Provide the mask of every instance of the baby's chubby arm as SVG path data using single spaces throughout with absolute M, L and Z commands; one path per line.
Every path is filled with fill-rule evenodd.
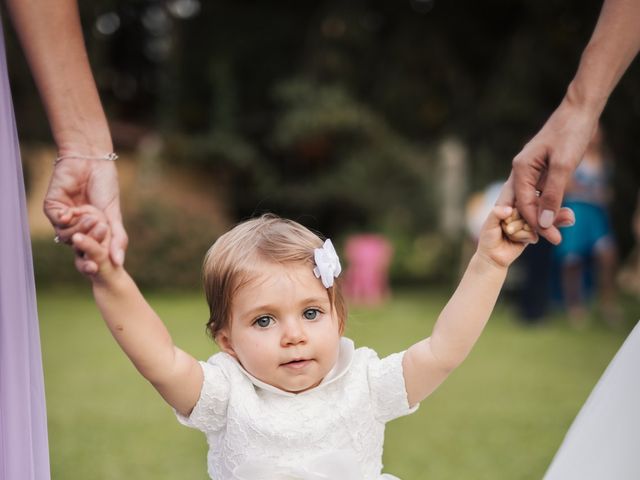
M 158 391 L 165 400 L 181 414 L 188 416 L 198 400 L 203 382 L 203 371 L 197 360 L 174 345 L 171 336 L 161 320 L 144 298 L 135 283 L 122 266 L 114 265 L 109 256 L 109 231 L 100 242 L 83 233 L 75 233 L 72 237 L 72 244 L 77 253 L 95 264 L 95 271 L 83 272 L 92 282 L 94 298 L 109 329 L 120 346 L 138 370 Z M 95 223 L 107 225 L 103 212 L 91 207 L 88 212 L 85 205 L 82 212 L 82 222 L 89 218 L 97 219 Z M 88 221 L 87 226 L 94 222 Z
M 467 356 L 479 337 L 490 316 L 506 276 L 508 267 L 522 252 L 527 245 L 521 241 L 512 241 L 503 234 L 503 224 L 514 212 L 513 207 L 495 206 L 482 227 L 478 246 L 457 289 L 441 313 L 433 329 L 431 336 L 417 343 L 408 349 L 403 360 L 403 371 L 409 404 L 414 405 L 434 391 Z M 532 242 L 537 240 L 535 233 L 527 232 L 528 236 L 522 240 Z

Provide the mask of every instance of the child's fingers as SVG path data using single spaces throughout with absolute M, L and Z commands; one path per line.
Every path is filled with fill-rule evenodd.
M 59 224 L 70 225 L 83 215 L 92 213 L 92 208 L 96 208 L 89 205 L 84 205 L 80 206 L 70 207 L 60 214 L 59 219 Z
M 97 262 L 103 261 L 106 255 L 106 249 L 101 246 L 96 240 L 89 236 L 79 233 L 75 233 L 72 238 L 72 244 L 77 253 L 80 258 Z
M 99 243 L 103 243 L 109 232 L 109 228 L 108 225 L 102 222 L 98 222 L 90 231 L 86 232 L 86 234 L 94 239 Z
M 68 243 L 73 235 L 78 232 L 82 233 L 86 233 L 90 231 L 98 222 L 97 218 L 93 216 L 86 216 L 75 221 L 70 224 L 65 228 L 60 228 L 56 231 L 61 241 Z
M 505 220 L 504 218 L 504 223 L 509 224 L 520 219 L 521 219 L 521 217 L 518 210 L 514 208 L 512 211 L 511 215 L 509 215 Z
M 524 225 L 526 225 L 525 221 L 521 219 L 519 220 L 513 221 L 510 223 L 505 225 L 504 229 L 507 234 L 511 235 L 523 229 Z
M 55 229 L 57 241 L 62 243 L 71 244 L 71 238 L 74 233 L 78 231 L 84 231 L 86 227 L 82 226 L 82 222 L 87 220 L 78 215 L 74 215 L 76 208 L 70 208 L 64 215 L 60 217 L 60 222 L 56 225 Z M 94 224 L 97 220 L 96 218 L 93 222 Z M 92 224 L 88 226 L 91 228 Z M 67 212 L 69 214 L 65 216 Z
M 507 206 L 494 206 L 491 211 L 486 220 L 483 226 L 483 230 L 497 228 L 501 227 L 504 220 L 511 215 L 513 211 L 513 207 Z
M 65 227 L 65 228 L 73 225 L 86 216 L 91 216 L 100 219 L 104 218 L 104 213 L 96 207 L 90 204 L 86 204 L 80 206 L 70 207 L 65 210 L 59 217 L 57 224 Z
M 83 274 L 90 275 L 94 274 L 98 272 L 98 266 L 95 262 L 86 259 L 76 255 L 74 263 L 77 270 Z
M 500 221 L 504 221 L 512 215 L 515 209 L 510 206 L 494 206 L 492 210 L 492 216 L 499 220 L 494 223 L 499 223 Z
M 98 269 L 98 265 L 93 261 L 88 258 L 84 251 L 79 248 L 79 242 L 74 242 L 72 245 L 75 255 L 74 264 L 77 270 L 81 273 L 87 275 L 91 275 L 97 273 Z
M 516 242 L 527 243 L 538 243 L 538 236 L 535 232 L 523 230 L 520 230 L 508 236 L 509 240 Z

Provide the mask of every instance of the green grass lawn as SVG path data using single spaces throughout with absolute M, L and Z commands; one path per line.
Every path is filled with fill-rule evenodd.
M 628 309 L 626 326 L 615 332 L 595 324 L 582 331 L 571 330 L 559 316 L 541 327 L 523 328 L 514 321 L 509 309 L 500 305 L 475 349 L 463 365 L 412 415 L 390 423 L 386 431 L 384 470 L 405 479 L 540 479 L 576 413 L 638 317 L 637 304 Z M 171 410 L 126 360 L 101 321 L 87 288 L 77 293 L 45 291 L 38 294 L 46 383 L 51 459 L 53 479 L 144 480 L 206 479 L 206 440 L 201 433 L 178 425 Z M 403 292 L 382 308 L 353 310 L 346 333 L 360 345 L 370 346 L 383 355 L 403 349 L 427 335 L 447 297 L 442 294 L 420 295 Z M 199 294 L 155 294 L 148 298 L 167 324 L 177 344 L 198 358 L 207 359 L 216 349 L 203 332 L 207 317 L 206 304 Z

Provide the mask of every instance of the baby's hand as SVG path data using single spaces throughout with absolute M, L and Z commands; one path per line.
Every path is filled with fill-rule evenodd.
M 526 244 L 538 242 L 538 236 L 520 215 L 519 211 L 514 207 L 511 215 L 505 219 L 501 221 L 501 226 L 504 233 L 511 241 L 524 243 Z
M 106 217 L 102 211 L 90 205 L 85 205 L 71 209 L 72 222 L 75 230 L 71 237 L 71 244 L 76 254 L 75 265 L 80 272 L 92 279 L 109 271 L 113 268 L 109 256 L 108 250 L 111 234 Z
M 508 267 L 522 252 L 528 243 L 535 243 L 538 237 L 530 228 L 525 230 L 525 222 L 516 218 L 519 214 L 513 207 L 495 206 L 490 213 L 481 230 L 478 245 L 478 253 L 491 262 L 501 267 Z

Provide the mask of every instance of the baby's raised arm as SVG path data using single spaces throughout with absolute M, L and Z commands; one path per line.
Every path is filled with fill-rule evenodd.
M 513 241 L 504 235 L 501 224 L 511 216 L 515 210 L 511 207 L 495 207 L 481 229 L 478 247 L 457 289 L 441 313 L 433 329 L 431 336 L 410 347 L 403 358 L 403 369 L 409 404 L 413 405 L 419 402 L 435 390 L 447 377 L 467 356 L 479 337 L 491 314 L 507 273 L 508 266 L 518 257 L 525 247 L 525 243 Z M 534 232 L 528 239 L 534 242 L 537 238 Z M 518 224 L 520 231 L 525 227 Z
M 82 233 L 75 233 L 72 238 L 73 246 L 77 253 L 94 262 L 97 267 L 95 272 L 86 274 L 92 281 L 94 298 L 109 329 L 120 346 L 138 370 L 158 391 L 165 400 L 181 414 L 188 416 L 198 400 L 203 381 L 203 372 L 196 359 L 175 346 L 167 329 L 161 320 L 144 298 L 135 283 L 122 266 L 113 265 L 109 256 L 109 232 L 101 243 Z M 89 212 L 83 211 L 84 220 L 95 217 L 98 223 L 105 221 L 103 212 L 94 208 Z

